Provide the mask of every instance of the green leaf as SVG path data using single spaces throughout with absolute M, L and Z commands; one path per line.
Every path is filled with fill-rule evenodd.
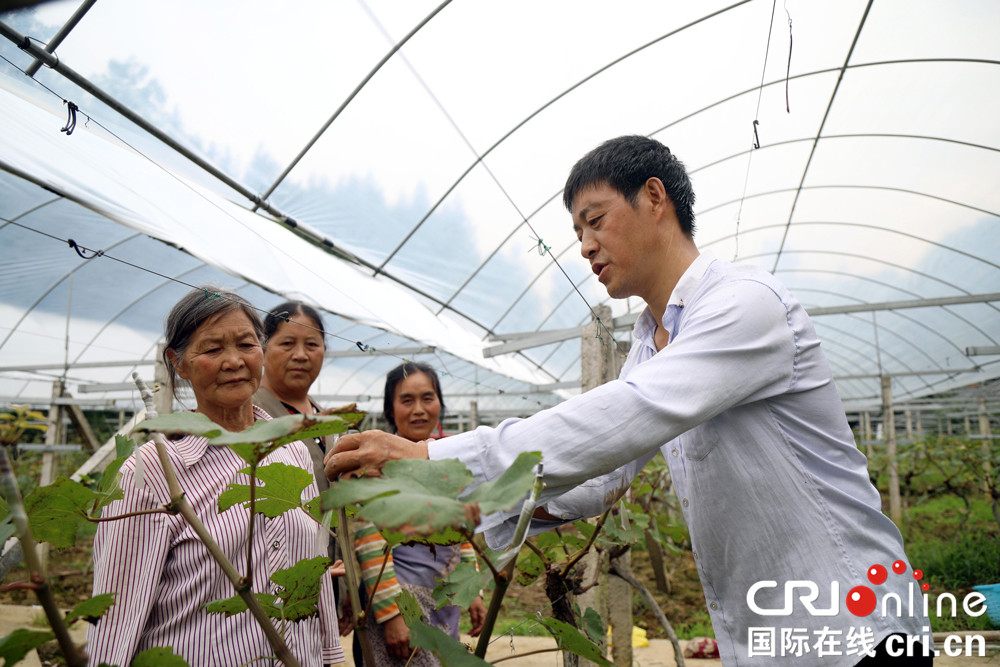
M 0 545 L 4 544 L 7 540 L 16 533 L 16 529 L 13 525 L 12 518 L 9 511 L 9 507 L 6 501 L 0 495 L 0 524 Z
M 54 640 L 54 633 L 47 631 L 37 631 L 19 628 L 0 640 L 0 655 L 4 660 L 4 667 L 20 662 L 28 652 L 49 641 Z
M 480 485 L 463 499 L 466 502 L 477 502 L 483 514 L 510 509 L 524 499 L 530 490 L 535 478 L 534 468 L 541 460 L 541 452 L 526 452 L 519 455 L 511 466 L 497 479 Z
M 591 641 L 599 645 L 605 637 L 606 629 L 599 613 L 593 607 L 588 607 L 585 612 L 580 618 L 581 625 L 584 632 Z
M 322 505 L 322 498 L 318 495 L 304 505 L 305 510 L 321 525 L 325 525 L 331 528 L 336 528 L 338 524 L 338 513 L 331 510 L 323 510 Z M 328 523 L 323 520 L 328 511 L 331 515 Z
M 301 498 L 302 491 L 313 481 L 313 475 L 300 467 L 277 462 L 257 468 L 257 479 L 265 484 L 256 488 L 255 512 L 273 518 L 302 505 Z M 247 484 L 230 483 L 227 490 L 220 495 L 218 505 L 220 514 L 238 503 L 249 509 L 251 487 Z M 239 471 L 246 474 L 252 473 L 252 468 L 248 467 Z
M 603 527 L 604 535 L 599 539 L 603 544 L 632 545 L 638 544 L 643 540 L 645 531 L 649 524 L 649 516 L 642 511 L 640 506 L 625 502 L 619 506 L 619 510 L 607 518 Z
M 247 610 L 247 605 L 241 596 L 237 595 L 226 599 L 214 600 L 204 604 L 204 609 L 209 613 L 220 613 L 224 614 L 228 617 L 241 613 Z M 273 607 L 273 601 L 277 599 L 274 595 L 254 594 L 256 598 L 260 601 L 266 611 L 269 603 Z M 268 604 L 264 604 L 266 599 Z
M 132 667 L 189 667 L 187 663 L 182 656 L 173 653 L 172 648 L 168 647 L 155 647 L 141 652 L 135 656 L 132 663 Z
M 135 441 L 130 438 L 117 433 L 115 436 L 116 450 L 116 458 L 126 458 L 132 454 L 136 447 Z
M 322 509 L 335 509 L 356 503 L 364 503 L 356 516 L 372 522 L 381 529 L 386 539 L 392 544 L 407 539 L 426 542 L 453 543 L 463 540 L 460 530 L 470 532 L 476 527 L 466 505 L 458 496 L 474 480 L 470 472 L 458 461 L 453 459 L 441 461 L 413 460 L 399 460 L 386 463 L 381 477 L 365 478 L 332 483 L 330 488 L 323 495 Z
M 523 586 L 528 586 L 544 572 L 544 564 L 539 555 L 530 550 L 524 550 L 519 555 L 516 563 L 517 575 L 517 582 Z
M 293 621 L 299 621 L 318 613 L 317 607 L 323 578 L 327 576 L 328 568 L 331 562 L 328 558 L 320 556 L 300 561 L 290 568 L 279 570 L 271 576 L 271 580 L 283 589 L 278 593 L 283 602 L 283 619 Z
M 465 646 L 438 628 L 426 625 L 423 621 L 420 607 L 408 591 L 404 591 L 395 597 L 397 604 L 406 623 L 410 630 L 410 647 L 417 647 L 428 652 L 437 657 L 443 667 L 481 667 L 489 664 L 468 652 Z
M 600 665 L 612 667 L 612 663 L 608 662 L 603 656 L 600 647 L 583 634 L 576 628 L 560 620 L 549 617 L 538 618 L 530 614 L 526 614 L 524 618 L 538 621 L 552 634 L 561 650 L 576 654 Z
M 77 526 L 86 522 L 87 513 L 97 496 L 94 491 L 66 477 L 60 477 L 49 486 L 38 487 L 24 499 L 24 505 L 34 537 L 40 541 L 46 541 L 57 547 L 67 547 L 75 544 Z
M 358 423 L 364 417 L 361 412 L 336 415 L 322 416 L 288 415 L 270 420 L 259 420 L 243 432 L 231 432 L 223 430 L 219 435 L 210 437 L 210 444 L 215 445 L 249 444 L 262 445 L 272 443 L 276 447 L 298 440 L 306 439 L 344 432 Z
M 278 596 L 261 593 L 254 594 L 268 616 L 280 620 L 299 621 L 316 614 L 322 580 L 327 573 L 330 562 L 328 558 L 317 557 L 300 561 L 290 568 L 279 570 L 271 576 L 271 580 L 281 588 Z M 211 601 L 203 606 L 208 613 L 224 613 L 227 617 L 247 610 L 246 603 L 239 595 L 227 599 Z
M 76 605 L 66 618 L 66 624 L 70 625 L 78 619 L 82 618 L 88 622 L 95 624 L 114 604 L 115 593 L 99 594 L 90 599 Z
M 443 580 L 437 579 L 440 583 L 431 593 L 438 609 L 450 603 L 465 609 L 479 596 L 480 590 L 490 589 L 493 583 L 492 574 L 486 567 L 481 571 L 477 571 L 474 563 L 468 562 L 462 562 Z
M 208 438 L 212 438 L 224 432 L 225 429 L 211 421 L 206 415 L 196 412 L 181 411 L 144 420 L 135 429 L 147 432 L 158 431 L 168 435 L 183 435 L 190 434 Z

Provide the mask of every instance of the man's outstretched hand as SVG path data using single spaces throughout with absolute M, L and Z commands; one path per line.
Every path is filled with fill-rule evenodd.
M 328 451 L 324 459 L 326 476 L 332 481 L 368 476 L 380 476 L 382 468 L 387 461 L 399 459 L 428 459 L 427 441 L 414 442 L 399 436 L 376 430 L 370 430 L 365 432 L 345 435 L 339 438 L 332 450 Z

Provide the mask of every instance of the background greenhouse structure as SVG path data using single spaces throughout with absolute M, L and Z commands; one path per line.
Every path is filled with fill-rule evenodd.
M 86 0 L 7 9 L 0 21 L 0 402 L 46 409 L 52 404 L 131 415 L 141 406 L 130 373 L 152 380 L 165 313 L 191 286 L 216 285 L 236 290 L 264 311 L 288 297 L 320 307 L 326 318 L 328 359 L 314 392 L 327 405 L 353 402 L 377 414 L 385 372 L 405 358 L 428 362 L 442 371 L 451 431 L 469 427 L 473 405 L 480 423 L 533 413 L 581 391 L 581 332 L 599 306 L 610 306 L 614 342 L 627 343 L 642 303 L 610 300 L 582 257 L 559 194 L 574 161 L 604 139 L 624 134 L 650 135 L 666 143 L 690 168 L 697 195 L 697 245 L 721 259 L 757 265 L 777 275 L 806 306 L 819 332 L 849 417 L 877 437 L 889 388 L 898 430 L 996 433 L 1000 394 L 1000 4 L 987 0 L 894 0 L 667 2 L 408 0 L 145 2 Z

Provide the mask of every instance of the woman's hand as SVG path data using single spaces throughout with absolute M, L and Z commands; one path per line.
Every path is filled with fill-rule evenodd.
M 469 634 L 472 638 L 478 636 L 481 632 L 485 622 L 487 611 L 481 596 L 477 596 L 474 601 L 470 604 L 468 611 L 470 616 L 471 628 Z
M 388 652 L 392 656 L 399 659 L 406 659 L 410 656 L 411 650 L 409 645 L 410 641 L 410 634 L 409 629 L 406 625 L 402 615 L 397 615 L 386 621 L 383 625 L 383 629 Z
M 328 572 L 331 576 L 335 578 L 339 577 L 346 576 L 346 566 L 342 560 L 337 560 L 328 568 Z
M 402 437 L 376 430 L 371 430 L 360 433 L 344 435 L 340 437 L 332 450 L 328 451 L 324 459 L 326 476 L 333 482 L 342 477 L 346 479 L 365 476 L 381 476 L 381 470 L 387 461 L 401 459 L 428 459 L 427 441 L 413 442 Z

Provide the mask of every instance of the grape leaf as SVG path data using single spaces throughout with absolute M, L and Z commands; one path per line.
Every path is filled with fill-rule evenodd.
M 190 434 L 210 438 L 214 437 L 224 432 L 224 429 L 202 413 L 185 411 L 181 411 L 144 420 L 137 426 L 135 430 L 147 432 L 158 431 L 168 435 L 183 435 Z
M 132 663 L 132 667 L 189 667 L 188 664 L 182 656 L 173 653 L 172 648 L 168 647 L 155 647 L 141 652 L 136 655 Z
M 317 416 L 289 415 L 270 420 L 259 420 L 246 430 L 238 432 L 231 432 L 216 424 L 203 414 L 194 412 L 178 412 L 146 420 L 138 426 L 143 431 L 160 431 L 168 435 L 177 434 L 191 434 L 208 438 L 211 445 L 227 445 L 242 458 L 252 465 L 257 463 L 280 446 L 296 440 L 343 432 L 355 425 L 364 417 L 364 413 L 350 413 Z
M 7 540 L 16 533 L 16 528 L 14 527 L 7 502 L 0 495 L 0 524 L 0 545 L 5 544 Z
M 519 455 L 511 466 L 497 479 L 481 484 L 464 498 L 465 502 L 477 502 L 483 514 L 510 509 L 523 500 L 531 488 L 535 477 L 534 468 L 541 460 L 541 452 L 524 452 Z
M 472 475 L 459 461 L 453 459 L 444 461 L 400 460 L 387 462 L 383 470 L 383 476 L 350 480 L 333 483 L 323 495 L 322 508 L 335 509 L 354 503 L 365 502 L 356 516 L 370 521 L 380 528 L 390 545 L 405 539 L 450 543 L 463 540 L 459 528 L 471 532 L 477 523 L 466 504 L 456 498 L 472 481 Z
M 524 550 L 519 555 L 516 563 L 517 575 L 517 582 L 523 586 L 529 586 L 544 570 L 544 564 L 541 558 L 535 552 L 528 550 Z
M 557 644 L 561 650 L 579 655 L 602 666 L 612 667 L 612 664 L 603 657 L 601 648 L 576 628 L 558 619 L 550 617 L 543 617 L 539 618 L 527 613 L 524 618 L 541 623 L 552 635 L 556 640 Z
M 98 494 L 79 483 L 63 476 L 58 478 L 50 485 L 38 487 L 24 499 L 24 505 L 33 535 L 37 540 L 48 542 L 57 547 L 67 547 L 75 544 L 77 526 L 87 521 L 88 512 Z
M 273 518 L 301 506 L 301 493 L 313 480 L 313 475 L 300 467 L 277 462 L 257 468 L 257 479 L 264 482 L 264 486 L 258 486 L 255 490 L 256 497 L 255 512 Z M 251 485 L 230 483 L 227 490 L 222 493 L 218 500 L 219 513 L 224 512 L 234 505 L 242 504 L 249 510 Z M 248 467 L 239 471 L 250 475 L 252 469 Z
M 281 588 L 277 596 L 263 593 L 254 594 L 268 616 L 280 620 L 299 621 L 316 614 L 322 581 L 322 577 L 326 575 L 330 560 L 324 556 L 300 561 L 290 568 L 279 570 L 271 576 L 271 580 Z M 208 613 L 224 613 L 227 617 L 247 610 L 246 603 L 239 595 L 229 598 L 212 601 L 203 606 Z
M 77 604 L 73 609 L 66 617 L 66 624 L 69 625 L 78 619 L 82 618 L 88 622 L 95 624 L 114 604 L 115 593 L 99 594 L 90 599 Z
M 54 639 L 54 633 L 45 631 L 37 631 L 20 628 L 0 639 L 0 655 L 4 660 L 4 666 L 12 665 L 23 660 L 28 652 L 49 641 Z
M 431 592 L 437 608 L 440 608 L 450 603 L 465 609 L 479 596 L 481 590 L 487 590 L 492 588 L 493 582 L 492 573 L 486 568 L 477 572 L 475 563 L 467 562 L 462 562 L 443 580 L 437 579 L 441 583 Z
M 457 642 L 439 628 L 426 625 L 422 619 L 422 613 L 418 603 L 408 591 L 404 591 L 395 598 L 405 622 L 410 630 L 410 646 L 420 648 L 437 657 L 443 667 L 481 667 L 489 664 L 476 656 L 469 653 L 461 643 Z

